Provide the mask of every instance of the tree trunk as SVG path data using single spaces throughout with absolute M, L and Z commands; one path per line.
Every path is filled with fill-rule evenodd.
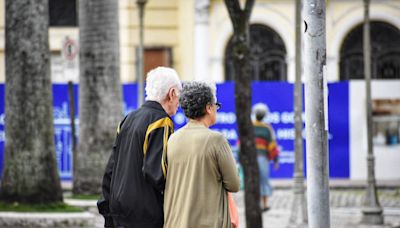
M 77 163 L 75 169 L 73 190 L 74 194 L 96 194 L 100 192 L 102 176 L 108 159 L 111 153 L 116 131 L 117 124 L 122 119 L 122 97 L 120 80 L 119 59 L 119 44 L 118 1 L 112 0 L 87 0 L 79 2 L 80 46 L 80 74 L 79 111 L 80 122 L 79 123 L 79 137 L 77 157 Z
M 254 0 L 247 0 L 243 11 L 238 0 L 225 0 L 226 5 L 231 19 L 234 31 L 233 38 L 234 45 L 233 56 L 235 75 L 235 104 L 237 119 L 238 129 L 240 140 L 240 162 L 244 169 L 245 187 L 246 225 L 253 228 L 262 227 L 262 222 L 260 206 L 259 178 L 259 174 L 256 150 L 255 145 L 255 139 L 253 126 L 251 120 L 251 82 L 250 59 L 250 47 L 249 24 L 249 20 L 254 3 Z
M 238 129 L 240 140 L 240 162 L 244 169 L 244 178 L 246 214 L 246 221 L 247 227 L 262 227 L 261 211 L 260 210 L 259 172 L 256 151 L 254 141 L 255 143 L 255 138 L 254 131 L 251 119 L 251 86 L 250 67 L 248 55 L 247 53 L 245 58 L 240 59 L 234 56 L 235 82 L 235 106 L 236 110 L 241 110 L 236 112 L 237 118 Z M 244 47 L 242 42 L 237 42 L 236 45 Z
M 55 155 L 53 118 L 52 113 L 52 92 L 50 74 L 50 58 L 48 36 L 48 0 L 19 1 L 11 0 L 6 0 L 5 37 L 6 61 L 6 87 L 5 150 L 3 174 L 1 190 L 1 200 L 11 202 L 39 203 L 62 202 L 62 194 Z

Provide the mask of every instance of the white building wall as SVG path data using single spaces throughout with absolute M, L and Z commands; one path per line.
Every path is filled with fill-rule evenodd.
M 350 165 L 350 179 L 367 179 L 367 140 L 366 117 L 366 109 L 365 102 L 366 98 L 365 91 L 365 82 L 360 80 L 350 81 L 349 90 L 349 118 L 350 137 L 349 141 Z M 376 179 L 380 180 L 389 179 L 400 179 L 400 144 L 392 146 L 378 145 L 374 145 Z M 400 80 L 373 80 L 371 86 L 371 99 L 400 99 Z

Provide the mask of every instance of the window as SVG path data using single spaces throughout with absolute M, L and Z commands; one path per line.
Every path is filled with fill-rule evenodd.
M 144 75 L 145 75 L 151 70 L 156 67 L 161 66 L 172 67 L 172 52 L 171 48 L 165 47 L 147 47 L 145 48 L 144 49 Z
M 272 81 L 287 81 L 286 49 L 282 39 L 275 31 L 264 25 L 258 24 L 250 25 L 250 38 L 251 42 L 250 51 L 250 56 L 252 80 L 259 81 L 263 81 L 267 80 Z M 234 80 L 233 53 L 233 42 L 231 37 L 228 43 L 225 53 L 225 80 Z
M 77 15 L 77 9 L 76 0 L 49 0 L 49 22 L 50 26 L 77 26 L 77 20 L 78 22 Z
M 371 77 L 375 79 L 400 79 L 400 30 L 392 25 L 382 22 L 375 22 L 370 22 L 371 44 Z M 348 34 L 344 41 L 340 51 L 340 80 L 359 79 L 364 79 L 363 48 L 363 24 L 360 24 Z
M 372 101 L 373 117 L 373 140 L 375 145 L 386 145 L 391 146 L 400 144 L 400 99 L 376 99 Z

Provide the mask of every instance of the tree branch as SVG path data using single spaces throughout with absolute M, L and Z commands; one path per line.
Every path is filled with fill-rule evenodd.
M 237 31 L 239 27 L 240 22 L 243 15 L 243 11 L 240 6 L 239 0 L 224 0 L 226 6 L 228 10 L 229 15 L 232 22 L 233 27 L 234 31 Z
M 249 18 L 251 14 L 255 1 L 256 0 L 246 0 L 244 12 L 246 19 L 247 20 L 251 19 Z

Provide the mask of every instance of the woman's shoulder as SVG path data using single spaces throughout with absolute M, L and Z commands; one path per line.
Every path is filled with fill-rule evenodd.
M 212 129 L 208 129 L 208 132 L 207 132 L 211 142 L 215 142 L 220 143 L 222 141 L 226 141 L 226 140 L 223 134 L 222 133 Z

